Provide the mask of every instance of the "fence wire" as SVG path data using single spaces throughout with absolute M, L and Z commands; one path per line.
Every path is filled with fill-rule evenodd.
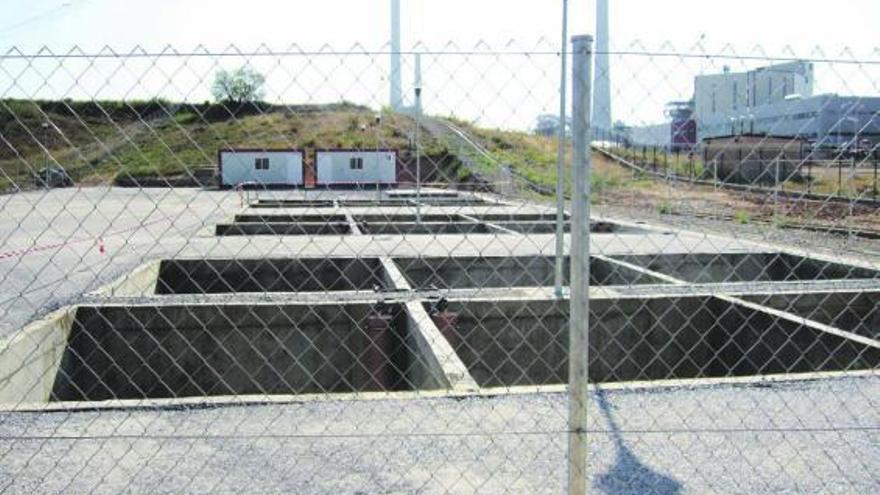
M 585 488 L 595 493 L 871 493 L 880 483 L 880 244 L 880 201 L 877 196 L 880 119 L 877 56 L 742 52 L 699 45 L 686 50 L 637 44 L 613 47 L 592 76 L 611 80 L 611 129 L 588 124 L 591 78 L 566 75 L 575 109 L 560 121 L 560 47 L 543 40 L 532 44 L 415 46 L 400 53 L 401 104 L 388 104 L 391 67 L 387 47 L 196 50 L 9 51 L 0 58 L 0 489 L 10 493 L 229 492 L 378 493 L 560 493 L 570 487 L 570 435 L 585 440 Z M 586 366 L 584 401 L 570 411 L 570 363 Z M 570 328 L 586 321 L 586 353 L 569 348 Z M 568 49 L 567 67 L 591 69 L 583 51 Z M 573 411 L 586 414 L 585 429 L 571 428 Z M 557 217 L 557 179 L 565 212 Z M 566 175 L 556 177 L 560 149 Z M 573 241 L 582 226 L 585 245 Z

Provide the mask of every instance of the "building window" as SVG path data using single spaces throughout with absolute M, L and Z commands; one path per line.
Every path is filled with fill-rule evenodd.
M 738 84 L 737 82 L 733 82 L 732 91 L 732 107 L 733 111 L 738 109 Z
M 717 112 L 716 97 L 716 87 L 713 83 L 712 87 L 711 98 L 711 113 L 714 114 Z
M 265 157 L 261 157 L 263 158 L 256 158 L 255 161 L 255 170 L 269 170 L 269 159 Z
M 363 170 L 363 158 L 361 157 L 353 157 L 351 158 L 350 159 L 350 169 L 353 170 Z

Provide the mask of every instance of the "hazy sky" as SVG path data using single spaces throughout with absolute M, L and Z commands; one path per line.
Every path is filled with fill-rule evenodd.
M 171 45 L 185 52 L 200 44 L 218 51 L 232 44 L 249 51 L 264 43 L 276 50 L 294 44 L 310 50 L 328 45 L 338 50 L 350 50 L 357 42 L 370 51 L 387 48 L 389 25 L 389 0 L 237 0 L 0 0 L 0 52 L 15 47 L 31 54 L 45 45 L 57 53 L 78 46 L 86 51 L 98 51 L 106 44 L 123 53 L 138 44 L 152 51 Z M 639 47 L 651 50 L 798 57 L 836 57 L 880 60 L 878 26 L 880 0 L 849 0 L 834 2 L 808 0 L 611 0 L 612 49 L 623 50 Z M 209 98 L 206 81 L 216 69 L 249 61 L 270 74 L 268 97 L 280 101 L 323 101 L 343 98 L 380 106 L 386 100 L 387 57 L 372 56 L 331 59 L 225 60 L 196 61 L 182 68 L 182 60 L 161 62 L 158 67 L 112 64 L 78 67 L 76 62 L 64 62 L 64 77 L 47 62 L 41 67 L 24 67 L 0 58 L 0 96 L 13 96 L 33 91 L 33 96 L 110 97 L 164 96 L 197 100 Z M 426 57 L 423 61 L 427 109 L 502 125 L 523 126 L 541 112 L 555 112 L 558 57 L 511 58 Z M 553 50 L 559 45 L 561 0 L 402 0 L 403 48 L 409 48 L 421 41 L 429 50 L 448 50 L 449 41 L 461 48 L 472 48 L 480 39 L 496 50 L 505 48 Z M 614 116 L 635 123 L 658 120 L 666 100 L 689 97 L 695 73 L 720 71 L 725 64 L 737 70 L 758 66 L 759 61 L 715 59 L 664 59 L 624 56 L 613 57 Z M 880 95 L 876 66 L 817 66 L 818 91 Z M 570 0 L 570 34 L 593 32 L 594 1 Z M 490 97 L 503 104 L 487 110 L 485 103 Z M 67 77 L 42 86 L 39 79 Z M 406 80 L 413 62 L 407 58 Z
M 32 50 L 45 44 L 56 50 L 76 45 L 92 49 L 107 44 L 122 48 L 137 44 L 158 47 L 168 44 L 185 47 L 200 43 L 220 47 L 232 42 L 250 47 L 259 43 L 348 46 L 358 41 L 371 47 L 387 41 L 389 0 L 157 0 L 141 1 L 119 0 L 1 0 L 0 46 Z M 683 49 L 705 35 L 712 44 L 730 43 L 749 48 L 757 43 L 774 52 L 789 44 L 802 51 L 819 45 L 836 51 L 842 46 L 877 48 L 880 4 L 877 0 L 846 0 L 835 2 L 812 0 L 611 0 L 612 30 L 616 41 L 645 40 L 655 44 L 669 41 Z M 480 39 L 502 43 L 512 38 L 528 42 L 544 37 L 557 41 L 561 0 L 402 0 L 405 45 L 420 40 L 432 46 L 452 40 L 469 45 Z M 593 32 L 593 0 L 570 0 L 572 33 Z

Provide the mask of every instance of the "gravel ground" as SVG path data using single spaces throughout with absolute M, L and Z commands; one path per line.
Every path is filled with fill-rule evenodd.
M 561 493 L 566 482 L 566 394 L 547 393 L 460 399 L 427 398 L 410 400 L 340 401 L 198 409 L 128 410 L 44 413 L 8 413 L 0 416 L 0 485 L 4 493 L 427 493 Z M 731 493 L 870 493 L 880 486 L 880 379 L 875 376 L 763 385 L 717 385 L 691 388 L 597 391 L 590 406 L 589 482 L 596 493 L 620 494 Z

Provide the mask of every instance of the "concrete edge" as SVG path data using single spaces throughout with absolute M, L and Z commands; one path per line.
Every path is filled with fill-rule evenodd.
M 29 324 L 18 332 L 0 341 L 0 404 L 13 404 L 33 402 L 49 402 L 56 375 L 60 369 L 78 306 L 67 306 L 49 314 L 38 320 Z
M 110 410 L 162 409 L 231 407 L 365 401 L 435 399 L 472 399 L 541 394 L 567 394 L 567 385 L 555 384 L 550 385 L 476 388 L 472 389 L 448 389 L 382 392 L 310 394 L 256 395 L 197 397 L 162 399 L 141 399 L 73 402 L 22 403 L 14 405 L 0 404 L 0 413 L 84 412 Z M 635 393 L 641 392 L 653 393 L 679 389 L 695 390 L 728 386 L 767 386 L 846 379 L 878 378 L 880 374 L 879 370 L 857 370 L 853 371 L 811 372 L 782 375 L 757 375 L 738 377 L 705 378 L 650 381 L 617 382 L 588 385 L 588 389 Z

